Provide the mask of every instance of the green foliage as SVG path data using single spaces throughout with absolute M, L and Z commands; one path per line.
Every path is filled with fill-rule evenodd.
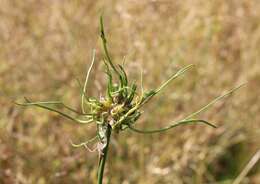
M 183 68 L 173 75 L 167 80 L 161 84 L 158 88 L 149 90 L 144 93 L 142 83 L 141 86 L 141 92 L 137 92 L 138 86 L 136 83 L 130 81 L 123 66 L 114 64 L 108 50 L 103 21 L 103 17 L 100 17 L 100 36 L 102 41 L 104 53 L 104 57 L 103 61 L 105 66 L 105 73 L 107 77 L 107 87 L 105 95 L 98 99 L 87 95 L 87 87 L 89 79 L 95 60 L 95 51 L 93 51 L 93 56 L 91 64 L 87 72 L 84 84 L 81 93 L 81 112 L 79 112 L 59 101 L 32 102 L 27 98 L 25 98 L 25 102 L 21 103 L 16 102 L 16 104 L 24 106 L 34 106 L 54 112 L 74 122 L 82 124 L 88 124 L 95 123 L 97 128 L 97 135 L 90 140 L 79 144 L 72 143 L 72 146 L 77 147 L 84 146 L 88 148 L 88 143 L 98 140 L 97 147 L 93 150 L 98 150 L 100 154 L 98 177 L 98 183 L 102 183 L 103 174 L 108 148 L 111 133 L 114 132 L 118 133 L 127 129 L 139 133 L 154 133 L 163 132 L 175 127 L 182 125 L 202 123 L 211 127 L 216 128 L 216 126 L 203 119 L 194 119 L 194 117 L 211 106 L 218 101 L 231 94 L 242 86 L 241 85 L 214 99 L 214 100 L 193 113 L 178 121 L 172 123 L 168 126 L 163 128 L 151 130 L 140 130 L 134 127 L 135 124 L 142 114 L 141 108 L 145 105 L 155 96 L 168 86 L 171 82 L 179 77 L 195 65 L 189 65 Z M 69 110 L 70 113 L 66 113 L 56 108 L 59 106 Z

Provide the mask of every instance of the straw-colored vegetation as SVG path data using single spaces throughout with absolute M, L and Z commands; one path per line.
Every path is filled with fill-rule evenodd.
M 199 125 L 181 127 L 171 130 L 166 134 L 157 134 L 144 136 L 128 132 L 114 136 L 111 140 L 109 156 L 104 183 L 138 183 L 142 184 L 187 183 L 231 183 L 240 173 L 259 148 L 260 130 L 260 106 L 257 102 L 260 89 L 260 51 L 260 37 L 259 14 L 260 4 L 257 0 L 247 1 L 191 1 L 84 1 L 38 1 L 0 0 L 0 81 L 1 93 L 0 102 L 2 109 L 0 113 L 0 183 L 42 184 L 57 183 L 67 184 L 76 183 L 96 183 L 97 163 L 98 153 L 91 153 L 82 148 L 73 148 L 70 143 L 70 139 L 74 142 L 81 142 L 94 136 L 93 126 L 76 125 L 52 113 L 47 113 L 39 109 L 22 109 L 12 104 L 10 98 L 18 100 L 26 96 L 33 100 L 61 100 L 80 110 L 80 91 L 77 80 L 84 81 L 86 65 L 90 65 L 92 49 L 97 49 L 95 65 L 89 83 L 88 94 L 98 97 L 107 84 L 103 74 L 104 68 L 101 61 L 103 56 L 98 31 L 98 21 L 100 13 L 104 11 L 109 48 L 115 62 L 122 63 L 124 57 L 128 75 L 139 82 L 141 67 L 144 73 L 143 80 L 145 89 L 155 88 L 175 71 L 189 64 L 195 64 L 196 68 L 175 81 L 146 107 L 146 112 L 138 122 L 140 128 L 163 127 L 173 120 L 195 111 L 223 92 L 245 81 L 249 82 L 246 87 L 217 104 L 199 117 L 215 123 L 219 128 L 213 129 Z M 260 178 L 257 162 L 241 180 L 245 183 L 258 183 Z

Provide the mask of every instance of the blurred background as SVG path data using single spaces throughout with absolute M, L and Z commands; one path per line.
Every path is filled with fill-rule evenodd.
M 155 88 L 177 70 L 189 64 L 195 64 L 197 67 L 176 80 L 147 106 L 144 114 L 136 127 L 143 128 L 151 128 L 162 127 L 198 109 L 217 96 L 248 80 L 248 85 L 198 116 L 218 125 L 217 130 L 201 125 L 179 127 L 162 134 L 142 135 L 127 131 L 118 135 L 113 135 L 108 162 L 105 173 L 105 183 L 124 184 L 232 184 L 260 148 L 260 103 L 259 99 L 260 89 L 260 0 L 219 0 L 215 1 L 199 0 L 157 0 L 145 1 L 131 0 L 127 1 L 111 0 L 106 1 L 60 0 L 0 0 L 0 106 L 0 184 L 52 184 L 95 183 L 98 159 L 98 153 L 91 153 L 83 148 L 73 148 L 70 144 L 70 139 L 77 143 L 87 140 L 95 134 L 95 126 L 82 126 L 66 120 L 55 114 L 36 108 L 25 108 L 14 105 L 11 99 L 20 100 L 25 96 L 33 100 L 61 100 L 80 110 L 80 91 L 77 80 L 84 81 L 86 70 L 90 63 L 92 50 L 97 48 L 97 58 L 89 87 L 89 94 L 97 97 L 104 91 L 105 77 L 103 73 L 101 42 L 99 38 L 99 17 L 103 12 L 110 51 L 115 62 L 121 64 L 125 56 L 127 72 L 134 81 L 140 81 L 140 70 L 144 71 L 144 89 Z M 255 162 L 246 177 L 242 177 L 242 184 L 260 184 L 260 163 Z

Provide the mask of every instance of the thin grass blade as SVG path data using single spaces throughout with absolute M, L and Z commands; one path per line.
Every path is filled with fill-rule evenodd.
M 146 92 L 143 96 L 142 102 L 140 106 L 140 107 L 142 106 L 150 100 L 151 100 L 151 98 L 161 91 L 172 81 L 184 73 L 192 67 L 194 67 L 194 65 L 189 65 L 181 69 L 176 73 L 173 75 L 165 82 L 159 87 L 155 90 L 152 90 L 147 93 Z
M 174 123 L 166 127 L 158 129 L 150 130 L 142 130 L 132 127 L 134 126 L 129 125 L 129 129 L 135 132 L 140 133 L 147 134 L 158 133 L 163 132 L 176 127 L 178 126 L 192 124 L 201 123 L 205 124 L 214 128 L 216 128 L 216 126 L 204 120 L 198 119 L 193 119 L 191 120 L 185 120 L 177 122 Z
M 166 87 L 170 82 L 178 77 L 184 73 L 192 67 L 196 66 L 195 65 L 191 65 L 193 64 L 189 65 L 181 69 L 175 74 L 173 75 L 165 82 L 158 88 L 154 91 L 157 93 L 158 93 Z
M 81 96 L 81 105 L 82 113 L 86 113 L 85 105 L 84 103 L 87 87 L 88 82 L 90 74 L 90 73 L 93 67 L 95 60 L 95 50 L 93 50 L 92 59 L 91 64 L 87 72 L 87 73 L 84 84 L 83 89 L 83 94 Z
M 15 102 L 16 105 L 27 106 L 36 106 L 40 108 L 44 109 L 57 113 L 62 116 L 75 122 L 83 124 L 88 124 L 93 122 L 93 120 L 92 119 L 86 120 L 81 120 L 73 117 L 65 113 L 51 107 L 44 105 L 40 103 L 37 103 L 31 102 L 26 98 L 25 97 L 26 103 L 21 103 Z
M 117 69 L 114 65 L 108 51 L 107 46 L 107 42 L 104 30 L 103 18 L 104 17 L 100 16 L 100 36 L 102 40 L 104 52 L 105 52 L 106 59 L 108 60 L 109 64 L 114 71 L 120 79 L 120 74 Z
M 214 99 L 209 103 L 193 113 L 184 118 L 183 120 L 189 119 L 195 116 L 204 111 L 213 105 L 217 102 L 230 95 L 236 91 L 237 90 L 244 86 L 247 83 L 244 83 L 230 90 L 222 95 L 221 95 Z

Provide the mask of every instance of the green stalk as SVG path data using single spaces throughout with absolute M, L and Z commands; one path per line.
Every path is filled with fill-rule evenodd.
M 104 30 L 103 18 L 101 15 L 100 20 L 100 36 L 102 40 L 102 43 L 106 58 L 109 63 L 109 64 L 112 68 L 114 71 L 118 76 L 120 79 L 120 74 L 116 67 L 114 65 L 108 51 L 107 46 L 107 42 Z
M 100 156 L 100 159 L 98 171 L 98 183 L 96 184 L 102 184 L 103 182 L 103 176 L 105 165 L 108 152 L 110 139 L 111 131 L 111 127 L 112 126 L 108 125 L 107 132 L 106 131 L 107 140 L 107 144 L 105 148 L 104 147 L 103 155 Z

